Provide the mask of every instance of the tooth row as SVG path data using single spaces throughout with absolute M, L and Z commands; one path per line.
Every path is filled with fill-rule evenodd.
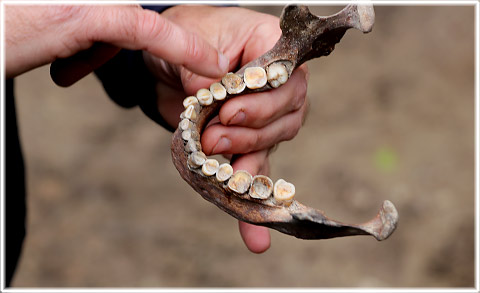
M 227 187 L 234 192 L 240 195 L 247 194 L 252 198 L 256 199 L 265 200 L 271 197 L 272 193 L 274 201 L 277 205 L 289 206 L 293 201 L 295 194 L 295 186 L 280 178 L 274 185 L 272 180 L 268 177 L 263 175 L 257 175 L 253 177 L 246 171 L 242 170 L 238 170 L 234 173 L 231 165 L 227 163 L 219 165 L 218 161 L 214 159 L 207 159 L 205 153 L 196 151 L 190 154 L 188 158 L 188 163 L 190 167 L 195 169 L 200 168 L 202 173 L 206 176 L 216 176 L 216 180 L 219 182 L 226 182 L 228 179 Z
M 185 109 L 180 116 L 181 120 L 178 127 L 182 130 L 181 136 L 185 143 L 184 149 L 188 154 L 187 164 L 192 169 L 201 169 L 202 174 L 206 176 L 214 176 L 218 182 L 226 182 L 227 188 L 240 195 L 246 194 L 254 199 L 266 200 L 273 195 L 274 203 L 280 205 L 289 206 L 293 201 L 295 193 L 295 188 L 293 184 L 289 183 L 280 178 L 274 185 L 272 180 L 268 176 L 259 175 L 253 176 L 246 171 L 240 169 L 234 173 L 231 165 L 227 163 L 221 164 L 215 159 L 209 159 L 202 151 L 200 140 L 200 135 L 196 129 L 195 125 L 202 106 L 209 106 L 215 101 L 220 101 L 225 99 L 227 94 L 238 94 L 244 91 L 245 88 L 254 89 L 258 89 L 264 87 L 268 82 L 274 89 L 287 82 L 289 76 L 286 68 L 282 63 L 278 62 L 268 66 L 266 70 L 261 67 L 250 67 L 245 69 L 243 76 L 233 73 L 229 73 L 224 76 L 220 82 L 213 83 L 208 89 L 202 89 L 198 90 L 195 96 L 190 96 L 184 99 L 183 104 Z

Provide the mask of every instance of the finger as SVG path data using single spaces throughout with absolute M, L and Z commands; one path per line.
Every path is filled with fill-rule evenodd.
M 264 253 L 271 245 L 270 233 L 268 228 L 254 225 L 239 221 L 239 228 L 240 234 L 245 244 L 250 251 L 254 253 Z M 269 170 L 268 155 L 268 151 L 265 150 L 260 151 L 238 156 L 231 162 L 234 170 L 245 170 L 251 174 L 255 175 L 258 174 L 262 174 L 267 175 Z
M 68 58 L 58 59 L 51 64 L 50 71 L 51 78 L 57 85 L 66 87 L 70 86 L 90 73 L 105 63 L 119 52 L 120 48 L 106 43 L 94 43 L 89 49 L 80 52 Z
M 107 7 L 100 9 L 91 9 L 94 13 L 93 17 L 98 21 L 92 23 L 90 29 L 92 41 L 98 41 L 107 42 L 123 48 L 138 50 L 144 50 L 171 63 L 184 66 L 190 70 L 201 75 L 212 77 L 219 77 L 227 73 L 229 65 L 228 59 L 221 53 L 214 48 L 207 42 L 195 34 L 187 31 L 153 11 L 132 8 L 127 6 L 119 7 Z
M 289 140 L 295 137 L 302 125 L 308 104 L 305 102 L 300 110 L 287 114 L 263 128 L 258 129 L 236 126 L 225 126 L 221 124 L 215 124 L 205 129 L 202 135 L 201 142 L 203 150 L 207 155 L 216 154 L 225 154 L 232 153 L 236 154 L 249 153 L 255 151 L 269 148 L 282 141 Z
M 267 227 L 257 226 L 240 221 L 239 222 L 239 228 L 240 234 L 245 244 L 250 251 L 257 254 L 262 253 L 269 249 L 271 244 L 270 233 Z
M 258 128 L 263 127 L 266 125 L 290 112 L 299 110 L 305 104 L 307 89 L 307 73 L 308 71 L 306 66 L 303 66 L 294 72 L 287 83 L 281 87 L 274 90 L 246 95 L 239 96 L 229 100 L 221 108 L 219 115 L 222 124 L 227 125 L 234 125 Z

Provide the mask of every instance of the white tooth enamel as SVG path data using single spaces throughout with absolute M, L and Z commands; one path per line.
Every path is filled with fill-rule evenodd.
M 260 199 L 267 199 L 271 194 L 273 190 L 273 182 L 269 177 L 262 175 L 257 175 L 253 177 L 253 181 L 251 186 L 249 190 L 249 196 L 253 198 Z
M 268 81 L 273 88 L 276 88 L 285 83 L 288 79 L 288 73 L 284 65 L 280 63 L 272 63 L 267 69 L 267 77 Z
M 220 165 L 216 174 L 216 177 L 217 181 L 222 182 L 226 181 L 227 180 L 231 177 L 233 173 L 233 169 L 231 165 L 227 163 L 224 163 Z
M 201 145 L 199 141 L 197 140 L 191 139 L 189 140 L 188 140 L 185 146 L 185 151 L 188 153 L 196 152 L 197 151 L 201 151 Z
M 213 97 L 211 92 L 207 89 L 201 89 L 197 91 L 196 96 L 199 102 L 202 106 L 207 106 L 212 104 L 213 102 Z
M 190 96 L 186 98 L 185 98 L 183 102 L 183 106 L 186 108 L 191 105 L 198 105 L 199 101 L 198 100 L 195 96 Z
M 228 188 L 233 191 L 240 194 L 243 194 L 247 192 L 252 182 L 252 175 L 247 172 L 248 171 L 241 170 L 237 170 L 232 176 L 229 181 L 228 184 Z
M 295 186 L 291 183 L 289 183 L 282 179 L 280 179 L 275 183 L 273 192 L 274 194 L 274 198 L 277 204 L 282 204 L 288 206 L 292 203 L 295 193 Z
M 226 91 L 230 94 L 237 94 L 242 92 L 245 88 L 245 84 L 242 77 L 234 73 L 227 73 L 222 79 L 222 83 L 226 89 Z
M 261 88 L 266 85 L 267 81 L 267 75 L 265 71 L 262 67 L 250 67 L 245 69 L 244 74 L 244 80 L 247 87 L 251 89 L 256 89 Z
M 217 160 L 213 159 L 207 159 L 203 165 L 202 166 L 202 173 L 207 176 L 211 176 L 215 175 L 218 170 L 219 166 L 219 164 Z
M 191 168 L 197 168 L 203 165 L 205 162 L 207 158 L 205 154 L 203 152 L 199 151 L 191 153 L 188 157 L 188 163 Z
M 194 124 L 189 120 L 185 118 L 186 119 L 182 119 L 179 124 L 179 128 L 182 130 L 192 129 L 194 126 Z
M 183 140 L 187 141 L 190 140 L 199 140 L 200 136 L 198 132 L 196 130 L 192 129 L 186 129 L 188 130 L 184 130 L 181 135 Z
M 195 121 L 197 118 L 197 113 L 195 109 L 195 105 L 189 105 L 186 109 L 180 116 L 181 118 L 185 118 L 190 120 L 191 121 Z
M 210 91 L 212 94 L 215 100 L 221 100 L 225 99 L 227 93 L 225 87 L 220 83 L 213 83 L 210 87 Z

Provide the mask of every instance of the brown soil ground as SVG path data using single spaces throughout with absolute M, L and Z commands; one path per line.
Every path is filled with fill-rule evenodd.
M 361 222 L 373 217 L 385 198 L 395 203 L 400 215 L 399 227 L 392 237 L 382 243 L 366 236 L 314 241 L 299 240 L 272 230 L 272 248 L 263 255 L 252 254 L 244 246 L 238 232 L 236 220 L 201 198 L 182 180 L 171 162 L 169 147 L 171 134 L 155 125 L 137 109 L 127 110 L 117 107 L 107 98 L 97 80 L 91 75 L 70 88 L 58 88 L 49 80 L 48 67 L 40 68 L 17 78 L 17 100 L 22 139 L 28 172 L 28 233 L 21 262 L 13 285 L 24 287 L 137 287 L 445 287 L 474 287 L 474 6 L 376 7 L 376 26 L 371 34 L 349 31 L 332 55 L 309 63 L 311 74 L 308 93 L 311 109 L 306 124 L 294 140 L 282 144 L 272 156 L 272 178 L 284 178 L 295 183 L 299 201 L 325 211 L 332 218 L 348 222 Z M 321 15 L 333 14 L 339 7 L 315 7 L 314 11 Z M 279 15 L 280 8 L 271 6 L 254 8 Z

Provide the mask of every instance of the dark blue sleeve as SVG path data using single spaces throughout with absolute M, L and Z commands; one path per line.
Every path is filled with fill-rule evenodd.
M 122 50 L 117 55 L 95 71 L 96 76 L 98 77 L 110 98 L 120 106 L 128 108 L 139 106 L 148 117 L 168 130 L 173 132 L 175 129 L 167 123 L 158 111 L 156 87 L 156 80 L 145 65 L 143 58 L 142 51 Z M 160 12 L 165 10 L 170 6 L 143 6 L 144 8 Z

